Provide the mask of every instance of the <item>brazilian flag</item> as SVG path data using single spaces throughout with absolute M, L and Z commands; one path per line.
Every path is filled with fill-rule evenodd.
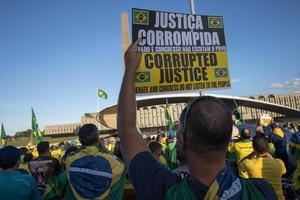
M 5 147 L 6 143 L 7 136 L 5 131 L 3 123 L 1 123 L 1 133 L 0 137 L 1 141 L 1 148 L 4 147 Z
M 208 27 L 211 28 L 223 28 L 223 26 L 222 17 L 214 17 L 210 16 L 209 18 L 208 16 Z
M 169 107 L 170 106 L 167 99 L 166 100 L 165 115 L 165 117 L 168 123 L 169 131 L 172 131 L 174 129 L 174 125 L 170 114 Z
M 108 98 L 108 96 L 105 91 L 104 91 L 100 89 L 99 88 L 97 93 L 99 98 L 100 97 L 106 99 Z
M 148 71 L 142 71 L 140 72 L 135 72 L 135 82 L 137 83 L 141 83 L 150 82 L 151 80 L 150 72 Z
M 133 20 L 133 24 L 145 25 L 149 25 L 149 13 L 148 11 L 140 10 L 133 10 L 133 16 L 132 14 Z
M 245 123 L 244 122 L 242 114 L 239 109 L 237 104 L 235 100 L 234 99 L 234 103 L 235 109 L 234 107 L 233 115 L 234 115 L 236 120 L 235 121 L 236 125 L 240 125 Z
M 36 116 L 34 112 L 33 108 L 31 108 L 32 112 L 32 133 L 33 137 L 34 137 L 40 142 L 44 141 L 44 136 L 43 138 L 44 132 L 39 130 L 37 121 Z
M 214 68 L 215 76 L 215 78 L 227 78 L 228 76 L 227 68 Z

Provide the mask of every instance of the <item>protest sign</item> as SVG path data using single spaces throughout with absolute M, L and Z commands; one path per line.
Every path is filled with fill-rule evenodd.
M 142 57 L 140 65 L 135 75 L 135 88 L 137 94 L 161 93 L 172 92 L 211 89 L 228 88 L 231 86 L 227 59 L 227 52 L 224 33 L 222 16 L 204 16 L 189 14 L 172 13 L 166 12 L 137 9 L 132 9 L 132 37 L 133 41 L 140 39 L 138 50 L 142 52 Z
M 264 114 L 260 116 L 260 124 L 264 126 L 267 126 L 272 123 L 273 118 L 268 114 Z

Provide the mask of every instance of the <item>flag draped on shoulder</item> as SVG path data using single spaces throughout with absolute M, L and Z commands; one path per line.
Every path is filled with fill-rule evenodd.
M 244 122 L 242 114 L 240 111 L 238 106 L 235 100 L 234 101 L 234 108 L 235 106 L 233 113 L 235 117 L 235 124 L 238 125 L 244 124 Z
M 104 91 L 100 89 L 99 88 L 97 93 L 99 98 L 100 97 L 106 99 L 108 98 L 108 96 L 105 91 Z
M 167 99 L 166 100 L 165 113 L 165 117 L 167 121 L 168 125 L 169 131 L 172 131 L 174 129 L 174 125 L 170 114 L 169 108 L 170 106 Z
M 37 121 L 36 116 L 34 112 L 33 108 L 31 108 L 32 112 L 32 133 L 33 137 L 34 137 L 40 142 L 44 141 L 43 133 L 44 132 L 39 130 Z
M 1 141 L 1 147 L 5 147 L 6 143 L 7 136 L 5 131 L 3 123 L 1 123 L 1 133 L 0 137 Z

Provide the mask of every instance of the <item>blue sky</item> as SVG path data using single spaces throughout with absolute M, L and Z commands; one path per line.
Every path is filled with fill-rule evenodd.
M 109 99 L 101 101 L 101 109 L 116 103 L 122 76 L 121 33 L 120 15 L 122 11 L 131 12 L 132 7 L 175 12 L 190 12 L 188 0 L 153 0 L 149 1 L 141 0 L 124 1 L 76 0 L 0 0 L 0 122 L 4 123 L 7 133 L 12 134 L 17 131 L 31 128 L 31 106 L 33 106 L 40 126 L 53 124 L 72 123 L 79 122 L 80 117 L 83 113 L 96 111 L 96 89 L 101 88 L 107 92 Z M 196 13 L 206 15 L 223 15 L 228 52 L 230 72 L 233 84 L 231 89 L 212 91 L 207 92 L 212 93 L 238 95 L 252 95 L 264 93 L 283 93 L 299 91 L 300 79 L 300 28 L 299 24 L 300 14 L 300 0 L 228 0 L 224 1 L 216 0 L 195 0 Z

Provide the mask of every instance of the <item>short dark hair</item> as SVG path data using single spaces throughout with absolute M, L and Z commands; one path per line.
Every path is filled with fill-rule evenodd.
M 21 151 L 21 155 L 25 155 L 28 151 L 27 147 L 20 147 L 19 150 Z
M 244 139 L 250 139 L 251 135 L 251 130 L 248 128 L 243 128 L 241 131 L 241 137 Z
M 224 102 L 217 98 L 209 96 L 202 96 L 192 102 L 188 104 L 187 108 L 181 113 L 185 115 L 180 117 L 181 122 L 179 123 L 183 124 L 184 133 L 186 137 L 186 140 L 189 145 L 190 149 L 196 153 L 201 153 L 213 150 L 225 151 L 229 142 L 231 138 L 233 122 L 231 113 L 227 106 Z
M 50 151 L 50 145 L 48 141 L 44 141 L 40 142 L 37 146 L 37 148 L 38 154 L 42 154 Z
M 80 143 L 84 146 L 92 146 L 99 142 L 99 135 L 98 128 L 93 124 L 84 124 L 79 130 L 79 139 Z
M 31 153 L 26 153 L 24 156 L 23 160 L 25 161 L 23 162 L 28 162 L 32 160 L 33 158 L 33 154 Z
M 66 156 L 72 152 L 74 152 L 78 151 L 78 148 L 75 146 L 71 146 L 69 147 L 65 150 L 65 154 Z
M 154 153 L 158 150 L 162 150 L 162 146 L 159 142 L 155 141 L 151 142 L 150 142 L 148 146 L 151 152 Z
M 267 152 L 269 147 L 268 145 L 268 141 L 266 137 L 262 135 L 257 135 L 253 137 L 253 149 L 258 153 L 262 153 Z

